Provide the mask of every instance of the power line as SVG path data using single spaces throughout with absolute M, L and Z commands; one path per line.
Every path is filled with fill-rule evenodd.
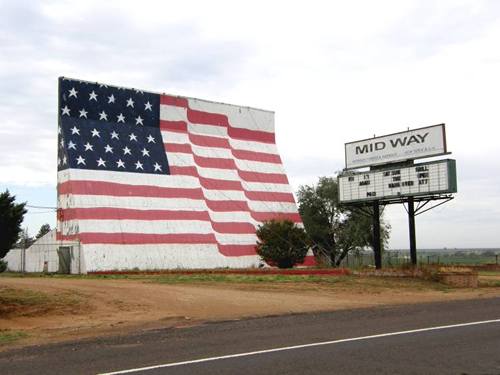
M 47 209 L 56 210 L 57 208 L 57 207 L 41 206 L 30 205 L 26 205 L 26 207 L 30 208 L 39 209 Z

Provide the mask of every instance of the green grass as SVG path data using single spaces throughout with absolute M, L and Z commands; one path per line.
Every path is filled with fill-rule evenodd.
M 435 282 L 414 278 L 382 277 L 359 276 L 353 275 L 348 276 L 326 275 L 280 275 L 212 273 L 208 271 L 204 273 L 194 273 L 188 274 L 177 272 L 154 274 L 122 274 L 100 275 L 74 275 L 44 274 L 33 274 L 20 276 L 16 273 L 14 277 L 73 279 L 131 280 L 173 285 L 177 284 L 190 285 L 224 284 L 241 285 L 261 285 L 267 288 L 271 288 L 275 285 L 295 285 L 299 288 L 310 288 L 346 289 L 358 291 L 397 289 L 415 290 L 419 291 L 430 290 L 449 292 L 451 288 Z
M 481 276 L 500 276 L 500 271 L 488 271 L 480 270 L 479 272 L 478 270 L 478 275 Z
M 28 337 L 28 334 L 24 332 L 20 331 L 8 330 L 0 330 L 0 346 L 3 345 L 10 344 L 21 339 Z

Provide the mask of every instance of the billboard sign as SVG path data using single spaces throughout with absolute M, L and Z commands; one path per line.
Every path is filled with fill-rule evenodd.
M 446 146 L 445 125 L 439 124 L 378 137 L 347 143 L 345 145 L 345 151 L 346 169 L 352 169 L 397 162 L 446 154 L 447 152 Z
M 346 174 L 338 177 L 339 193 L 339 202 L 344 203 L 390 199 L 402 197 L 438 194 L 453 193 L 457 192 L 456 164 L 454 159 L 445 159 L 437 161 L 425 163 L 421 163 L 406 167 L 397 167 L 359 173 Z

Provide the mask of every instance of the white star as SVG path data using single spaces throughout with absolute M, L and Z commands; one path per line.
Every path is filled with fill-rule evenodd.
M 65 139 L 61 138 L 60 143 L 61 147 L 64 147 L 64 140 Z
M 96 160 L 98 164 L 97 166 L 100 167 L 98 166 L 102 166 L 106 167 L 106 161 L 101 158 L 97 159 L 99 160 Z
M 69 117 L 70 113 L 70 109 L 65 105 L 65 107 L 61 108 L 62 112 L 62 115 L 68 115 Z
M 129 98 L 127 101 L 127 105 L 125 106 L 129 107 L 129 106 L 133 108 L 134 108 L 134 100 L 133 102 L 132 98 Z
M 56 159 L 58 160 L 58 166 L 62 165 L 61 164 L 61 159 L 60 158 Z
M 150 156 L 149 151 L 145 148 L 144 147 L 142 151 L 141 151 L 143 156 Z
M 143 91 L 138 89 L 134 89 L 135 92 L 137 93 L 141 93 L 142 95 Z
M 108 98 L 108 104 L 111 103 L 115 103 L 115 98 L 113 94 L 111 94 Z
M 58 126 L 58 134 L 61 134 L 62 132 L 61 127 Z
M 108 143 L 105 147 L 105 153 L 109 153 L 107 152 L 113 153 L 113 149 Z
M 152 104 L 148 101 L 149 102 L 145 103 L 145 110 L 153 111 L 152 110 Z
M 133 141 L 137 141 L 137 136 L 133 133 L 132 132 L 129 136 L 130 141 L 135 140 Z
M 156 162 L 154 165 L 154 171 L 161 171 L 162 169 L 161 170 L 161 165 Z
M 99 114 L 100 117 L 99 120 L 103 120 L 103 119 L 107 121 L 107 115 L 104 110 L 100 113 Z
M 76 159 L 77 161 L 77 165 L 81 164 L 86 165 L 85 160 L 82 156 L 80 156 Z
M 155 139 L 156 138 L 152 137 L 152 135 L 149 135 L 147 138 L 148 143 L 155 143 Z
M 97 100 L 97 93 L 96 95 L 95 91 L 92 91 L 89 96 L 89 101 L 92 100 L 98 101 Z
M 116 163 L 117 163 L 117 167 L 119 168 L 121 167 L 125 168 L 125 164 L 124 163 L 120 158 Z
M 88 142 L 83 146 L 85 147 L 85 151 L 91 150 L 92 152 L 93 150 L 93 146 Z
M 118 122 L 123 122 L 123 123 L 125 122 L 125 118 L 121 112 L 117 117 L 117 122 L 120 123 Z
M 100 138 L 100 132 L 96 129 L 95 128 L 90 132 L 92 133 L 92 137 L 96 137 Z
M 109 87 L 105 84 L 99 84 L 99 87 L 102 88 L 104 87 L 105 88 Z
M 127 147 L 123 148 L 124 155 L 128 154 L 131 155 L 130 149 L 126 146 Z
M 72 149 L 76 150 L 76 144 L 74 143 L 70 140 L 68 144 L 68 149 Z
M 139 116 L 135 119 L 136 121 L 136 125 L 141 124 L 139 125 L 144 125 L 143 123 L 143 119 Z
M 67 163 L 67 159 L 66 155 L 64 155 L 62 161 L 62 163 L 63 165 Z
M 111 139 L 115 139 L 115 137 L 118 141 L 119 137 L 118 132 L 117 134 L 114 130 L 111 134 Z
M 69 91 L 69 97 L 75 96 L 73 97 L 77 98 L 77 95 L 78 91 L 76 91 L 74 87 L 70 90 Z
M 80 112 L 80 116 L 78 117 L 83 117 L 87 118 L 87 113 L 88 113 L 83 107 L 83 109 L 78 112 Z
M 134 164 L 136 165 L 136 169 L 139 169 L 143 170 L 143 166 L 141 162 L 140 164 L 140 161 L 138 161 Z
M 70 129 L 72 133 L 72 135 L 76 134 L 80 135 L 79 130 L 75 125 L 74 127 Z

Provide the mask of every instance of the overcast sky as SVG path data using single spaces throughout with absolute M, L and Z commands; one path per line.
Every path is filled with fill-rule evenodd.
M 7 188 L 22 201 L 41 206 L 56 206 L 57 76 L 65 76 L 261 108 L 275 110 L 277 140 L 287 173 L 295 189 L 301 184 L 315 183 L 319 176 L 330 176 L 344 167 L 344 142 L 433 124 L 446 123 L 448 147 L 457 161 L 459 191 L 454 201 L 417 217 L 417 246 L 422 247 L 500 247 L 500 1 L 465 1 L 255 1 L 247 2 L 225 1 L 42 1 L 0 0 L 0 190 Z M 392 226 L 391 248 L 408 248 L 407 215 L 400 204 L 386 209 L 386 218 Z M 30 209 L 24 224 L 34 234 L 45 221 L 55 226 L 55 215 L 43 209 Z

